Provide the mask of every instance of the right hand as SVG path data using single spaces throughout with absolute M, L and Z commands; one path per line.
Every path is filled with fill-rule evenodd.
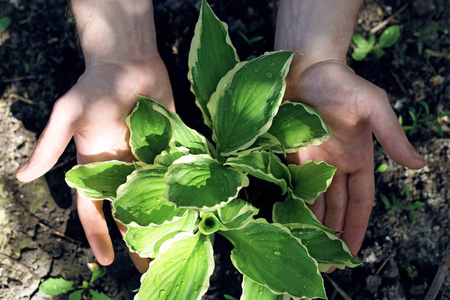
M 79 79 L 76 85 L 56 102 L 47 125 L 37 143 L 33 153 L 26 164 L 16 173 L 17 179 L 23 182 L 29 182 L 43 175 L 54 166 L 73 136 L 77 151 L 77 159 L 79 164 L 110 160 L 131 161 L 135 160 L 129 148 L 129 130 L 125 123 L 125 119 L 130 113 L 137 101 L 136 95 L 143 95 L 159 101 L 173 111 L 174 107 L 172 91 L 166 68 L 159 56 L 140 64 L 125 64 L 118 62 L 97 62 L 87 67 L 83 75 Z M 114 259 L 114 252 L 108 229 L 102 209 L 103 201 L 93 201 L 78 194 L 77 201 L 77 210 L 88 241 L 98 262 L 103 265 L 110 265 Z M 136 254 L 131 256 L 139 271 L 144 272 L 148 267 L 148 260 L 139 259 Z M 123 225 L 117 224 L 123 235 L 125 230 Z

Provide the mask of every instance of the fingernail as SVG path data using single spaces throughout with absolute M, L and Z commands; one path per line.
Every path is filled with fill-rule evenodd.
M 28 160 L 25 164 L 20 167 L 17 171 L 17 173 L 19 173 L 25 170 L 27 167 L 29 163 Z
M 414 150 L 412 152 L 413 156 L 417 157 L 416 158 L 420 160 L 425 161 L 425 160 L 419 153 Z

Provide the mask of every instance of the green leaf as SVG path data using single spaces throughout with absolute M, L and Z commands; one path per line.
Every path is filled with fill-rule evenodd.
M 68 300 L 81 300 L 82 298 L 82 296 L 83 290 L 77 290 L 73 292 L 69 295 Z
M 243 274 L 259 284 L 266 286 L 274 293 L 286 293 L 295 298 L 314 298 L 319 297 L 326 298 L 323 284 L 323 280 L 318 270 L 318 265 L 298 239 L 294 238 L 287 229 L 278 224 L 269 224 L 263 220 L 251 221 L 247 226 L 239 230 L 221 231 L 220 233 L 232 242 L 234 246 L 231 257 L 234 266 Z
M 209 101 L 211 96 L 216 90 L 217 85 L 222 77 L 238 63 L 239 59 L 228 34 L 228 26 L 217 18 L 206 1 L 202 1 L 199 19 L 196 25 L 193 39 L 191 45 L 188 62 L 189 68 L 188 77 L 191 83 L 191 89 L 196 97 L 196 104 L 201 110 L 206 124 L 211 127 L 211 116 L 207 107 Z
M 49 278 L 40 284 L 39 289 L 40 290 L 44 293 L 48 295 L 55 295 L 64 294 L 74 290 L 74 284 L 76 284 L 72 281 L 67 280 L 63 278 Z
M 322 120 L 321 116 L 317 110 L 307 105 L 296 102 L 286 101 L 282 103 L 278 112 L 274 118 L 273 123 L 269 131 L 269 133 L 276 137 L 281 143 L 288 153 L 296 152 L 310 145 L 316 145 L 320 144 L 331 137 L 331 130 Z
M 239 198 L 235 198 L 226 205 L 218 210 L 218 215 L 220 220 L 225 227 L 220 230 L 237 229 L 244 227 L 252 220 L 252 217 L 258 214 L 259 210 L 255 207 L 249 203 Z
M 307 161 L 301 165 L 289 165 L 288 167 L 291 173 L 293 189 L 292 194 L 293 197 L 304 201 L 309 204 L 313 204 L 316 198 L 328 188 L 331 182 L 336 169 L 335 167 L 331 166 L 324 162 L 311 161 Z
M 248 178 L 242 173 L 221 164 L 207 155 L 188 155 L 176 160 L 169 168 L 164 180 L 165 183 L 168 187 L 164 197 L 174 204 L 178 207 L 204 210 L 208 210 L 222 206 L 236 197 L 240 189 L 248 185 Z
M 354 34 L 352 38 L 352 40 L 355 45 L 360 48 L 367 49 L 369 48 L 370 50 L 371 46 L 370 44 L 362 35 L 358 34 Z
M 377 46 L 378 45 L 382 48 L 387 48 L 393 46 L 397 41 L 400 35 L 400 29 L 399 25 L 393 25 L 384 30 L 382 34 L 380 35 Z
M 92 270 L 91 278 L 89 283 L 91 284 L 96 280 L 106 275 L 107 271 L 108 270 L 104 267 L 94 267 Z
M 141 280 L 141 288 L 135 298 L 137 300 L 158 299 L 201 299 L 202 295 L 206 292 L 209 286 L 209 278 L 213 272 L 214 266 L 213 250 L 210 238 L 199 233 L 194 235 L 190 233 L 180 233 L 174 238 L 165 242 L 161 247 L 159 254 L 150 264 L 148 271 L 143 276 Z
M 172 138 L 172 128 L 171 123 L 166 116 L 155 110 L 153 105 L 156 101 L 150 99 L 138 97 L 139 101 L 136 105 L 131 114 L 127 117 L 126 121 L 127 125 L 130 129 L 130 145 L 133 155 L 139 160 L 152 165 L 156 156 L 166 149 L 167 149 Z
M 346 267 L 355 267 L 361 264 L 361 262 L 357 260 L 352 256 L 348 247 L 343 241 L 331 233 L 330 233 L 315 226 L 303 224 L 290 224 L 289 227 L 293 236 L 298 238 L 301 240 L 302 244 L 306 246 L 310 255 L 318 262 L 320 271 L 325 273 L 332 265 L 342 270 Z
M 184 210 L 176 209 L 173 204 L 162 198 L 167 187 L 164 183 L 164 176 L 168 167 L 153 165 L 149 165 L 136 170 L 128 177 L 126 183 L 119 187 L 117 194 L 117 198 L 113 203 L 113 214 L 115 219 L 126 225 L 131 224 L 136 224 L 140 226 L 148 226 L 152 224 L 160 225 L 171 221 L 175 218 L 184 214 Z
M 255 152 L 267 151 L 268 150 L 272 151 L 276 153 L 281 153 L 285 155 L 285 150 L 281 143 L 276 137 L 271 134 L 267 132 L 256 139 L 253 145 L 251 145 L 248 149 L 241 151 L 237 152 L 238 156 L 244 155 Z
M 388 165 L 384 163 L 382 165 L 381 163 L 375 171 L 375 173 L 382 173 L 387 171 L 388 167 Z
M 3 31 L 4 31 L 9 27 L 11 23 L 11 19 L 8 17 L 3 17 L 1 18 L 0 19 L 0 32 Z
M 198 215 L 196 211 L 189 210 L 180 218 L 170 223 L 158 226 L 140 227 L 128 227 L 124 239 L 131 252 L 138 252 L 140 257 L 149 257 L 153 258 L 157 256 L 160 246 L 166 241 L 172 238 L 180 232 L 186 232 L 191 233 L 194 229 Z
M 181 157 L 189 154 L 189 149 L 188 149 L 184 147 L 178 147 L 176 148 L 171 148 L 167 150 L 165 150 L 155 158 L 154 163 L 168 167 L 176 160 Z
M 295 223 L 316 226 L 327 232 L 333 234 L 337 233 L 337 232 L 322 225 L 315 215 L 312 212 L 305 203 L 304 201 L 298 199 L 294 199 L 290 197 L 282 202 L 277 202 L 273 207 L 272 217 L 274 222 L 282 224 L 286 226 L 291 223 Z
M 286 294 L 281 294 L 275 295 L 270 289 L 255 282 L 250 279 L 246 276 L 243 276 L 242 288 L 243 292 L 241 296 L 240 300 L 288 300 L 291 298 Z
M 294 53 L 289 51 L 280 51 L 265 54 L 248 62 L 239 63 L 220 80 L 216 91 L 211 97 L 208 107 L 212 117 L 213 125 L 213 139 L 216 143 L 221 155 L 226 156 L 233 154 L 240 150 L 244 150 L 253 144 L 258 137 L 267 132 L 278 109 L 285 91 L 286 84 L 284 79 L 288 72 Z
M 67 184 L 71 187 L 77 189 L 78 193 L 88 198 L 98 200 L 107 199 L 114 199 L 116 196 L 116 189 L 122 184 L 126 182 L 127 176 L 135 170 L 136 166 L 132 163 L 127 163 L 119 161 L 110 161 L 106 162 L 97 162 L 84 165 L 77 165 L 67 172 L 65 179 Z
M 183 147 L 188 148 L 191 154 L 209 154 L 209 144 L 205 137 L 196 131 L 192 129 L 185 125 L 181 119 L 177 114 L 170 111 L 166 107 L 159 103 L 151 99 L 142 96 L 138 96 L 138 98 L 141 102 L 144 101 L 150 104 L 153 109 L 163 115 L 171 122 L 173 131 L 172 135 L 172 139 L 169 146 L 172 147 Z
M 372 49 L 358 48 L 354 48 L 353 50 L 352 57 L 355 61 L 362 61 Z
M 383 49 L 379 48 L 378 48 L 377 47 L 373 49 L 375 56 L 378 58 L 382 57 L 385 53 L 385 51 Z
M 249 174 L 255 177 L 278 185 L 281 189 L 283 194 L 285 194 L 287 190 L 287 184 L 286 179 L 289 180 L 290 173 L 286 166 L 280 161 L 280 159 L 270 152 L 255 152 L 249 154 L 236 157 L 230 157 L 225 164 L 231 166 L 235 169 Z M 275 172 L 270 172 L 275 169 Z
M 90 297 L 91 295 L 91 300 L 112 300 L 108 296 L 103 293 L 99 292 L 95 290 L 89 289 Z
M 206 212 L 203 216 L 199 224 L 199 231 L 205 235 L 209 235 L 214 233 L 224 227 L 224 226 L 215 214 L 211 212 Z

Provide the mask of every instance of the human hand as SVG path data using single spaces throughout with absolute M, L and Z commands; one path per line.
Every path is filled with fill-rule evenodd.
M 50 119 L 38 141 L 34 151 L 29 160 L 17 173 L 17 177 L 20 181 L 27 182 L 34 180 L 47 172 L 57 161 L 73 136 L 76 146 L 78 163 L 83 164 L 98 161 L 113 160 L 130 161 L 134 160 L 128 144 L 129 132 L 124 119 L 129 115 L 137 100 L 136 95 L 142 95 L 150 97 L 166 105 L 169 109 L 174 110 L 173 99 L 170 83 L 164 64 L 158 56 L 142 64 L 127 64 L 111 62 L 98 62 L 88 67 L 75 86 L 55 103 Z M 103 265 L 109 265 L 114 259 L 114 253 L 105 218 L 102 211 L 103 201 L 93 201 L 78 195 L 77 200 L 77 206 L 79 217 L 90 245 L 97 260 Z M 148 267 L 148 261 L 137 259 L 136 255 L 131 256 L 139 271 L 144 272 Z M 120 231 L 124 234 L 125 227 L 118 223 Z
M 290 161 L 300 164 L 307 160 L 315 160 L 324 161 L 336 167 L 337 171 L 328 190 L 317 199 L 311 209 L 322 223 L 326 226 L 342 232 L 342 238 L 354 256 L 360 249 L 367 227 L 374 200 L 374 189 L 373 143 L 372 132 L 389 155 L 400 164 L 413 169 L 423 168 L 425 162 L 408 141 L 389 102 L 386 92 L 378 87 L 358 76 L 346 64 L 338 60 L 327 60 L 309 63 L 304 57 L 297 56 L 291 66 L 287 81 L 285 99 L 302 102 L 311 105 L 320 112 L 324 120 L 332 129 L 331 139 L 318 146 L 312 146 L 289 157 Z

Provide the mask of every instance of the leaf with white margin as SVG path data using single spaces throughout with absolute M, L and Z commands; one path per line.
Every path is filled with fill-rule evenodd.
M 240 151 L 236 154 L 239 156 L 244 155 L 255 152 L 267 151 L 271 151 L 277 153 L 281 153 L 285 154 L 285 150 L 280 141 L 274 136 L 268 133 L 265 133 L 257 138 L 254 143 L 254 144 L 249 147 L 248 149 Z
M 139 100 L 132 112 L 126 119 L 126 123 L 130 130 L 130 135 L 129 142 L 133 155 L 139 160 L 148 164 L 152 164 L 156 156 L 169 147 L 169 143 L 172 138 L 172 125 L 168 118 L 153 108 L 152 103 L 155 100 L 148 101 L 142 100 L 138 97 Z
M 129 163 L 112 160 L 114 161 L 101 162 L 97 162 L 84 165 L 78 165 L 74 167 L 66 173 L 65 180 L 70 187 L 77 189 L 78 193 L 86 197 L 94 200 L 113 199 L 116 197 L 116 191 L 119 186 L 126 182 L 127 176 L 135 170 L 135 166 L 133 163 Z
M 273 221 L 277 223 L 283 224 L 284 226 L 289 227 L 289 224 L 299 224 L 312 225 L 321 229 L 331 234 L 337 233 L 337 231 L 328 228 L 321 224 L 317 218 L 306 204 L 305 202 L 299 199 L 295 199 L 289 196 L 285 201 L 275 203 L 273 207 L 272 216 Z
M 326 272 L 332 265 L 340 269 L 345 269 L 345 267 L 355 267 L 361 264 L 361 262 L 357 260 L 352 256 L 348 247 L 341 239 L 330 233 L 315 226 L 303 224 L 289 224 L 289 228 L 293 236 L 299 238 L 308 249 L 309 254 L 318 262 L 320 272 Z
M 148 257 L 153 258 L 157 256 L 161 245 L 166 241 L 172 238 L 180 232 L 187 232 L 192 233 L 195 227 L 198 215 L 198 213 L 192 210 L 189 210 L 180 218 L 170 223 L 158 226 L 138 227 L 128 227 L 124 239 L 130 251 L 138 253 L 140 257 Z
M 163 299 L 187 299 L 194 300 L 201 299 L 202 295 L 206 292 L 209 286 L 209 280 L 214 268 L 213 248 L 209 236 L 205 236 L 198 232 L 197 234 L 187 233 L 181 233 L 177 235 L 172 239 L 165 242 L 161 247 L 158 256 L 151 262 L 148 271 L 141 277 L 141 287 L 134 300 Z
M 288 165 L 292 177 L 291 181 L 293 186 L 292 195 L 294 198 L 302 200 L 309 204 L 313 204 L 315 200 L 321 193 L 325 192 L 330 185 L 335 172 L 336 172 L 336 168 L 324 162 L 312 161 L 307 161 L 300 165 Z
M 250 223 L 245 227 L 238 230 L 222 231 L 218 232 L 232 242 L 234 246 L 231 257 L 233 264 L 240 272 L 261 285 L 266 286 L 274 293 L 286 293 L 295 298 L 326 298 L 322 277 L 319 272 L 317 262 L 309 255 L 305 246 L 303 246 L 299 239 L 292 236 L 288 229 L 279 224 L 270 224 L 261 218 Z
M 167 167 L 155 165 L 149 165 L 136 170 L 127 177 L 127 182 L 119 187 L 117 191 L 117 197 L 113 203 L 113 217 L 124 225 L 131 225 L 136 224 L 139 226 L 160 225 L 172 221 L 175 217 L 179 217 L 183 215 L 186 210 L 176 209 L 174 205 L 163 198 L 163 195 L 167 187 L 164 183 L 164 176 L 167 170 Z
M 202 217 L 198 227 L 201 233 L 205 235 L 210 235 L 216 232 L 225 226 L 222 223 L 218 218 L 215 213 L 211 212 L 205 212 Z
M 217 85 L 221 78 L 239 62 L 238 56 L 228 34 L 228 26 L 217 18 L 206 1 L 202 1 L 199 18 L 195 28 L 194 36 L 191 43 L 189 54 L 188 64 L 189 68 L 188 77 L 191 83 L 191 91 L 196 95 L 196 104 L 202 111 L 205 124 L 211 127 L 211 116 L 208 110 L 207 105 L 211 96 L 216 90 Z
M 271 290 L 266 287 L 259 284 L 253 281 L 246 276 L 243 276 L 242 289 L 243 291 L 240 300 L 287 300 L 291 299 L 289 295 L 285 294 L 274 294 Z
M 222 207 L 218 210 L 218 215 L 220 220 L 224 226 L 221 230 L 239 229 L 245 226 L 252 220 L 253 216 L 258 214 L 259 210 L 248 202 L 238 198 L 235 198 L 226 205 Z
M 277 114 L 274 118 L 272 125 L 268 132 L 276 137 L 281 142 L 287 153 L 297 152 L 311 145 L 316 145 L 320 144 L 331 137 L 331 130 L 322 120 L 320 113 L 310 106 L 296 102 L 285 101 L 281 105 Z
M 246 155 L 240 155 L 236 157 L 232 157 L 228 158 L 225 164 L 231 166 L 240 171 L 245 172 L 257 178 L 276 184 L 281 188 L 283 194 L 285 194 L 287 190 L 287 183 L 285 178 L 289 179 L 290 175 L 288 168 L 280 161 L 280 159 L 270 152 L 254 152 Z M 272 173 L 270 169 L 272 169 L 276 172 Z
M 209 144 L 205 137 L 196 131 L 188 127 L 181 119 L 177 114 L 170 111 L 163 105 L 149 98 L 141 96 L 137 96 L 140 101 L 148 103 L 153 109 L 163 115 L 171 122 L 173 130 L 172 135 L 172 139 L 169 144 L 170 147 L 180 147 L 182 146 L 188 148 L 191 154 L 208 154 L 210 145 Z
M 248 62 L 239 63 L 221 79 L 208 104 L 208 108 L 211 114 L 213 126 L 213 138 L 222 156 L 229 156 L 241 150 L 245 150 L 253 144 L 257 138 L 269 130 L 274 116 L 277 112 L 282 100 L 286 86 L 285 80 L 294 52 L 288 51 L 278 51 L 265 54 Z
M 164 182 L 168 187 L 163 197 L 180 208 L 190 208 L 202 210 L 209 210 L 218 208 L 235 198 L 242 187 L 248 186 L 248 178 L 242 173 L 220 163 L 207 155 L 188 155 L 180 158 L 173 163 L 168 169 Z
M 162 165 L 168 167 L 176 160 L 181 157 L 189 154 L 189 149 L 188 149 L 184 147 L 178 147 L 176 148 L 171 148 L 162 152 L 157 156 L 155 157 L 154 164 L 157 164 Z

